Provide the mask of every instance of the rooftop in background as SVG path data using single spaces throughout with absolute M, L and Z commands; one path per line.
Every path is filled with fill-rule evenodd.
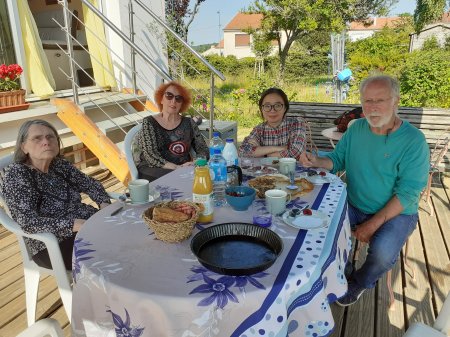
M 260 28 L 263 15 L 261 14 L 250 14 L 239 12 L 238 12 L 232 20 L 225 26 L 224 31 L 227 30 L 242 30 L 250 28 L 255 29 Z
M 375 17 L 368 19 L 363 22 L 358 22 L 354 21 L 349 24 L 349 30 L 380 30 L 387 26 L 387 27 L 391 27 L 395 26 L 395 22 L 399 20 L 401 18 L 396 16 L 397 17 Z

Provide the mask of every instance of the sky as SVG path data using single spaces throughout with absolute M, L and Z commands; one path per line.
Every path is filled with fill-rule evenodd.
M 255 2 L 252 0 L 207 0 L 200 4 L 200 9 L 189 28 L 188 42 L 194 45 L 198 45 L 210 43 L 217 43 L 219 40 L 219 32 L 221 33 L 220 38 L 223 38 L 222 30 L 232 19 L 238 11 L 248 7 L 251 3 Z M 416 2 L 415 0 L 400 0 L 391 10 L 390 15 L 394 16 L 401 13 L 408 13 L 413 14 Z M 219 17 L 220 19 L 220 30 L 219 27 Z

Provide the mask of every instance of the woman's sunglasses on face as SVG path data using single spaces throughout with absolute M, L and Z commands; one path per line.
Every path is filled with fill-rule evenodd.
M 184 97 L 180 95 L 175 95 L 172 93 L 168 91 L 164 93 L 165 98 L 169 101 L 173 100 L 175 97 L 175 102 L 180 103 L 182 103 L 184 101 Z

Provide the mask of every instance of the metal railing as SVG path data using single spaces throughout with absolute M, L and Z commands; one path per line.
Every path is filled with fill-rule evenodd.
M 89 53 L 92 61 L 102 66 L 105 71 L 116 79 L 119 87 L 125 88 L 122 77 L 116 76 L 97 59 L 91 55 L 88 50 L 77 38 L 71 34 L 70 23 L 74 17 L 79 24 L 83 25 L 86 30 L 93 34 L 106 49 L 124 64 L 124 72 L 127 79 L 131 80 L 132 92 L 129 93 L 134 96 L 139 101 L 137 79 L 146 83 L 146 78 L 136 70 L 136 57 L 139 57 L 164 80 L 171 80 L 172 76 L 152 59 L 143 48 L 141 48 L 135 40 L 135 19 L 143 21 L 136 14 L 133 7 L 137 5 L 142 9 L 144 13 L 148 14 L 158 26 L 162 28 L 165 34 L 154 34 L 159 38 L 166 37 L 166 40 L 162 39 L 161 42 L 165 45 L 167 49 L 171 48 L 168 43 L 167 35 L 173 38 L 185 49 L 182 50 L 192 55 L 206 68 L 209 73 L 209 102 L 210 106 L 209 115 L 209 136 L 211 139 L 214 128 L 214 114 L 215 106 L 214 102 L 215 82 L 215 77 L 225 80 L 224 75 L 214 67 L 204 58 L 180 37 L 141 0 L 129 0 L 127 6 L 129 22 L 129 37 L 88 0 L 81 0 L 82 4 L 86 6 L 95 15 L 130 48 L 130 63 L 126 62 L 123 57 L 114 52 L 113 48 L 105 43 L 76 16 L 69 9 L 67 0 L 58 0 L 64 11 L 64 26 L 58 23 L 60 27 L 66 34 L 67 53 L 60 45 L 59 47 L 69 58 L 70 71 L 67 74 L 64 70 L 60 69 L 72 83 L 72 88 L 74 100 L 76 104 L 80 105 L 79 93 L 82 89 L 79 84 L 77 73 L 79 70 L 88 78 L 92 81 L 97 84 L 94 76 L 92 76 L 79 64 L 74 56 L 74 44 Z M 90 94 L 84 91 L 83 95 L 88 97 L 91 102 L 96 105 L 95 100 L 90 97 Z M 198 93 L 194 86 L 187 82 L 185 84 L 192 90 Z M 97 105 L 97 107 L 101 110 L 111 119 L 107 112 Z M 206 118 L 200 110 L 196 112 Z M 129 114 L 127 110 L 122 107 L 124 113 Z M 168 70 L 176 75 L 176 70 L 172 71 Z M 124 132 L 120 125 L 116 126 Z M 108 91 L 102 88 L 103 93 Z M 117 105 L 121 105 L 118 101 Z M 109 99 L 114 99 L 113 96 Z

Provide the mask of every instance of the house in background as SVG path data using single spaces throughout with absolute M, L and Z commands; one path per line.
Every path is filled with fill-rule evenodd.
M 385 27 L 394 27 L 396 23 L 401 17 L 374 17 L 362 22 L 351 22 L 348 27 L 347 33 L 349 40 L 353 42 L 358 40 L 367 38 L 373 35 L 375 32 L 380 31 Z
M 246 57 L 255 57 L 255 54 L 251 51 L 252 38 L 251 34 L 247 33 L 248 28 L 257 30 L 261 27 L 261 23 L 263 16 L 262 14 L 248 14 L 239 12 L 225 27 L 223 31 L 224 37 L 222 41 L 217 45 L 204 52 L 203 55 L 209 55 L 214 54 L 226 56 L 232 55 L 239 59 Z M 272 54 L 277 53 L 277 41 L 272 41 Z M 281 42 L 282 46 L 286 43 L 286 37 L 284 32 L 282 32 Z
M 411 52 L 414 50 L 421 49 L 425 41 L 435 36 L 437 41 L 441 47 L 444 45 L 447 38 L 450 38 L 450 12 L 446 12 L 448 13 L 444 13 L 440 21 L 430 24 L 425 26 L 423 30 L 418 33 L 414 33 L 410 34 L 410 42 L 409 51 Z
M 251 57 L 256 57 L 251 49 L 252 40 L 252 36 L 246 32 L 249 28 L 257 30 L 261 27 L 261 23 L 263 16 L 262 14 L 249 14 L 239 12 L 223 29 L 224 38 L 220 42 L 203 53 L 204 56 L 213 54 L 226 56 L 233 55 L 238 58 Z M 347 33 L 350 41 L 354 41 L 372 36 L 375 32 L 380 31 L 385 27 L 393 27 L 401 17 L 375 17 L 363 22 L 350 22 Z M 272 55 L 277 52 L 277 42 L 273 41 Z M 286 34 L 282 32 L 281 42 L 283 46 L 286 42 Z

